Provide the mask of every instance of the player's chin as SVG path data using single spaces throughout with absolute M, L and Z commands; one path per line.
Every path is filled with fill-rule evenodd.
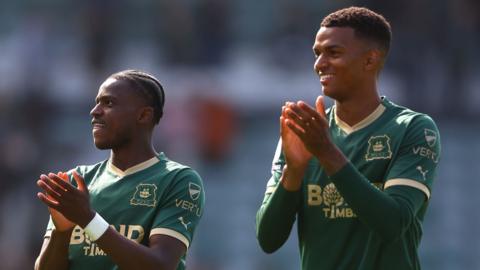
M 94 143 L 96 147 L 97 148 L 101 150 L 110 149 L 111 149 L 111 143 L 108 142 L 108 141 L 97 138 L 94 135 Z
M 323 95 L 335 100 L 340 100 L 342 96 L 340 89 L 333 87 L 330 85 L 328 86 L 322 86 L 322 89 Z
M 328 97 L 333 98 L 334 95 L 335 97 L 335 91 L 331 88 L 333 87 L 326 86 L 322 86 L 322 90 L 323 94 L 324 95 Z

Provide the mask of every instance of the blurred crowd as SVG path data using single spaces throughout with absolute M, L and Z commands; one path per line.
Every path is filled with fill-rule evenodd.
M 108 75 L 122 69 L 133 68 L 145 70 L 157 76 L 164 85 L 166 92 L 166 112 L 156 135 L 156 147 L 172 158 L 191 165 L 199 170 L 207 186 L 207 210 L 191 260 L 191 269 L 282 269 L 280 265 L 269 264 L 252 240 L 244 240 L 244 224 L 253 233 L 254 214 L 262 196 L 277 135 L 276 118 L 281 104 L 287 100 L 305 99 L 311 103 L 320 92 L 320 85 L 312 69 L 313 64 L 312 43 L 322 17 L 337 9 L 352 5 L 365 6 L 381 13 L 390 21 L 393 29 L 393 42 L 390 55 L 380 80 L 381 92 L 394 101 L 432 115 L 447 127 L 455 121 L 455 129 L 466 130 L 465 138 L 476 138 L 466 131 L 479 130 L 476 118 L 480 111 L 480 2 L 475 0 L 359 1 L 270 0 L 262 1 L 187 0 L 163 1 L 88 0 L 79 2 L 18 0 L 3 2 L 0 11 L 0 147 L 0 259 L 5 270 L 30 269 L 39 250 L 47 219 L 47 211 L 36 199 L 36 181 L 40 173 L 70 169 L 78 164 L 91 164 L 107 157 L 109 153 L 97 151 L 92 144 L 89 113 L 99 86 Z M 225 249 L 207 250 L 210 238 L 217 239 L 215 227 L 230 237 Z M 478 159 L 478 144 L 464 145 L 460 143 L 458 149 L 474 150 L 461 155 L 467 160 Z M 294 269 L 298 259 L 294 248 L 292 262 L 286 269 Z M 220 213 L 228 229 L 213 221 Z M 469 266 L 480 267 L 480 263 L 472 258 Z M 229 204 L 221 206 L 215 200 L 229 200 Z M 238 197 L 223 193 L 238 190 Z M 480 254 L 478 244 L 474 250 Z

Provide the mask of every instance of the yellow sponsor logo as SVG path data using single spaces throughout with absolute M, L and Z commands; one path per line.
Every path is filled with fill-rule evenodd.
M 77 225 L 74 229 L 72 233 L 70 241 L 70 245 L 76 245 L 83 244 L 83 250 L 85 256 L 106 256 L 106 253 L 98 247 L 98 245 L 91 241 L 82 228 Z M 118 229 L 113 225 L 109 225 L 114 229 L 122 235 L 131 240 L 135 242 L 139 243 L 143 240 L 145 233 L 144 228 L 140 225 L 126 225 L 122 224 L 118 225 Z
M 340 218 L 352 218 L 356 217 L 352 209 L 347 206 L 343 198 L 336 188 L 334 184 L 330 183 L 323 188 L 320 185 L 310 184 L 307 187 L 307 202 L 309 206 L 324 206 L 322 209 L 325 218 L 333 219 Z

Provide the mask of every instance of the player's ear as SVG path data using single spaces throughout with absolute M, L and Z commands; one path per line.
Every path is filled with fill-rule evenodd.
M 148 106 L 143 106 L 145 107 L 141 107 L 138 114 L 137 119 L 138 122 L 143 124 L 144 123 L 149 123 L 153 122 L 154 114 L 154 110 L 152 107 Z
M 365 67 L 365 70 L 377 70 L 382 64 L 382 53 L 377 49 L 372 49 L 374 50 L 369 50 L 366 55 L 364 67 Z

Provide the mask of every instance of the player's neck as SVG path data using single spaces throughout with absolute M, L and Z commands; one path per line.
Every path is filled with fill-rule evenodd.
M 353 126 L 358 123 L 364 119 L 377 109 L 380 103 L 381 103 L 381 99 L 376 92 L 372 95 L 364 96 L 361 98 L 356 98 L 345 100 L 341 102 L 337 101 L 335 102 L 336 106 L 335 112 L 338 118 L 339 118 L 350 126 Z
M 144 144 L 142 145 L 131 145 L 127 147 L 123 148 L 112 149 L 110 159 L 113 165 L 123 171 L 129 168 L 148 160 L 157 155 L 157 153 L 151 144 Z

